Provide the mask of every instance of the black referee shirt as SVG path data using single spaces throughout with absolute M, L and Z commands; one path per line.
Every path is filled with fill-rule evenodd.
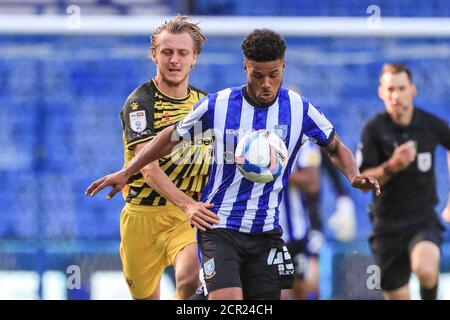
M 390 232 L 399 231 L 433 221 L 438 221 L 438 217 L 435 212 L 435 207 L 438 201 L 434 168 L 434 150 L 439 143 L 450 151 L 450 128 L 448 122 L 415 107 L 412 120 L 409 126 L 401 126 L 393 122 L 387 112 L 378 114 L 367 123 L 363 130 L 357 158 L 360 164 L 360 171 L 378 166 L 390 158 L 396 147 L 410 140 L 416 142 L 417 152 L 416 160 L 405 170 L 398 172 L 382 187 L 381 197 L 374 197 L 374 202 L 371 206 L 370 215 L 375 234 L 381 234 Z

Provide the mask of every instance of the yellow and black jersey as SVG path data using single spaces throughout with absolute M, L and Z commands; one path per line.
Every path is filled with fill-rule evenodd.
M 189 85 L 189 94 L 186 98 L 180 99 L 167 96 L 160 91 L 153 80 L 142 85 L 132 92 L 125 103 L 120 115 L 122 124 L 124 149 L 124 159 L 126 164 L 135 156 L 134 147 L 138 144 L 150 141 L 165 128 L 178 122 L 191 112 L 195 104 L 207 94 Z M 212 139 L 210 135 L 193 140 L 191 143 L 181 143 L 173 150 L 172 154 L 159 159 L 159 165 L 179 189 L 185 191 L 194 198 L 198 198 L 207 181 L 208 170 L 212 151 Z M 130 180 L 123 190 L 123 196 L 127 202 L 135 204 L 164 206 L 167 201 L 148 185 L 144 181 L 142 174 L 138 172 Z

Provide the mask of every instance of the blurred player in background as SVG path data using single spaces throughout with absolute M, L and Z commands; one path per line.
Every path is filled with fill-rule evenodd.
M 333 186 L 337 193 L 336 210 L 329 219 L 329 226 L 333 231 L 336 239 L 343 242 L 349 242 L 353 240 L 356 232 L 356 221 L 354 203 L 349 196 L 335 167 L 321 149 L 311 142 L 307 142 L 301 147 L 298 157 L 296 167 L 290 177 L 288 186 L 283 193 L 283 199 L 280 205 L 280 224 L 283 229 L 283 238 L 286 242 L 295 267 L 295 278 L 292 290 L 283 292 L 283 299 L 316 300 L 320 298 L 319 282 L 320 278 L 319 269 L 319 255 L 324 242 L 322 216 L 320 206 L 320 174 L 322 170 L 327 172 L 330 176 Z
M 434 208 L 438 202 L 434 169 L 434 152 L 437 145 L 441 145 L 450 150 L 450 130 L 448 121 L 439 118 L 414 106 L 413 101 L 416 94 L 416 88 L 412 81 L 411 71 L 405 66 L 400 64 L 385 64 L 381 72 L 378 93 L 385 106 L 386 111 L 377 115 L 366 124 L 363 130 L 358 156 L 361 171 L 378 179 L 383 187 L 382 197 L 375 198 L 371 208 L 370 216 L 373 227 L 373 233 L 370 239 L 371 248 L 381 272 L 381 286 L 387 299 L 410 299 L 408 283 L 411 271 L 415 273 L 419 279 L 422 299 L 436 299 L 438 283 L 440 256 L 440 245 L 442 241 L 444 229 Z M 444 214 L 450 211 L 450 197 Z M 450 163 L 450 152 L 448 156 Z
M 328 218 L 327 225 L 332 231 L 335 239 L 342 242 L 350 242 L 354 239 L 356 232 L 356 219 L 354 203 L 344 185 L 338 169 L 334 165 L 324 150 L 307 141 L 300 149 L 298 158 L 294 169 L 289 179 L 288 187 L 284 191 L 283 199 L 280 205 L 280 224 L 283 229 L 283 237 L 292 256 L 295 269 L 295 278 L 292 290 L 283 290 L 281 299 L 316 300 L 320 298 L 320 275 L 319 254 L 325 240 L 323 233 L 323 219 L 320 205 L 321 173 L 325 172 L 329 175 L 333 188 L 337 195 L 335 212 Z M 300 94 L 301 90 L 297 86 L 289 85 L 290 89 Z
M 340 174 L 329 158 L 325 154 L 323 150 L 321 150 L 322 158 L 322 167 L 321 165 L 322 172 L 327 172 L 331 180 L 332 186 L 336 193 L 336 208 L 333 214 L 329 218 L 327 222 L 328 227 L 331 229 L 336 240 L 343 242 L 350 242 L 354 240 L 356 234 L 357 222 L 354 202 L 350 196 L 348 191 L 344 185 Z M 311 225 L 314 230 L 322 230 L 320 214 L 312 215 L 311 220 Z M 310 212 L 319 212 L 318 208 L 317 210 L 313 210 Z M 312 196 L 311 202 L 314 202 L 314 196 Z M 313 217 L 317 215 L 317 219 Z
M 160 280 L 166 266 L 174 265 L 176 284 L 176 298 L 185 299 L 192 295 L 199 284 L 198 275 L 199 264 L 197 258 L 196 229 L 191 227 L 188 217 L 192 210 L 200 205 L 197 200 L 207 181 L 208 161 L 212 140 L 206 137 L 198 143 L 175 150 L 171 155 L 152 162 L 133 174 L 122 191 L 126 202 L 121 215 L 120 226 L 121 237 L 120 252 L 124 274 L 133 299 L 160 299 Z M 134 90 L 126 100 L 121 113 L 125 159 L 126 164 L 164 129 L 178 122 L 191 112 L 194 104 L 206 94 L 189 85 L 189 75 L 196 63 L 196 59 L 202 48 L 205 38 L 196 24 L 192 23 L 185 16 L 176 16 L 173 20 L 167 21 L 155 30 L 151 38 L 151 58 L 156 66 L 156 77 Z
M 309 293 L 314 293 L 318 296 L 318 286 L 319 278 L 318 257 L 320 249 L 323 243 L 323 236 L 321 230 L 321 224 L 318 200 L 320 185 L 320 176 L 319 169 L 321 161 L 320 149 L 314 144 L 310 142 L 306 142 L 300 149 L 298 157 L 295 165 L 296 167 L 289 178 L 288 186 L 283 190 L 283 198 L 279 206 L 280 216 L 280 224 L 283 230 L 283 238 L 286 243 L 293 262 L 295 272 L 293 285 L 291 290 L 282 291 L 282 299 L 306 299 Z M 313 227 L 310 219 L 316 220 Z
M 336 193 L 336 208 L 332 215 L 328 218 L 327 225 L 331 230 L 336 240 L 343 242 L 350 242 L 355 239 L 357 223 L 354 203 L 348 191 L 344 185 L 341 174 L 336 166 L 332 162 L 323 148 L 319 148 L 320 155 L 316 156 L 316 152 L 308 147 L 307 150 L 311 151 L 314 158 L 320 160 L 320 169 L 319 171 L 312 162 L 308 170 L 301 170 L 300 172 L 308 172 L 307 176 L 313 180 L 320 176 L 320 172 L 328 174 L 331 180 L 332 186 Z M 305 186 L 297 184 L 300 189 L 306 188 L 308 191 L 302 194 L 302 202 L 306 205 L 309 219 L 309 223 L 311 230 L 318 231 L 321 235 L 323 232 L 323 219 L 320 208 L 320 185 L 314 193 L 309 186 L 306 182 Z M 288 85 L 289 89 L 301 94 L 301 90 L 296 85 Z M 316 172 L 310 174 L 309 172 Z
M 202 213 L 191 219 L 201 231 L 198 238 L 206 287 L 210 299 L 280 299 L 281 288 L 290 288 L 293 269 L 291 259 L 282 239 L 278 219 L 278 208 L 282 192 L 301 144 L 308 138 L 323 146 L 336 165 L 340 167 L 354 187 L 366 190 L 374 189 L 379 193 L 379 183 L 371 177 L 361 175 L 350 151 L 342 142 L 331 124 L 314 105 L 294 92 L 281 87 L 285 65 L 284 57 L 286 48 L 285 40 L 272 30 L 262 29 L 254 31 L 245 37 L 242 46 L 245 59 L 244 68 L 247 74 L 247 83 L 243 86 L 226 89 L 210 95 L 195 107 L 193 112 L 175 126 L 166 129 L 125 167 L 120 171 L 97 180 L 88 187 L 85 194 L 92 196 L 107 186 L 112 184 L 113 190 L 108 193 L 109 198 L 124 187 L 130 176 L 144 165 L 170 153 L 173 147 L 177 145 L 182 137 L 191 138 L 213 128 L 215 136 L 214 153 L 215 159 L 202 200 L 213 205 L 212 211 Z M 227 142 L 236 146 L 238 136 L 254 130 L 268 130 L 276 132 L 283 132 L 288 151 L 288 163 L 284 175 L 269 183 L 254 183 L 240 176 L 233 157 L 227 161 Z M 213 212 L 219 215 L 220 221 L 215 220 Z

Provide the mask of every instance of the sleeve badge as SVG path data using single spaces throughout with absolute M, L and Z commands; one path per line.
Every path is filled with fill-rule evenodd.
M 145 130 L 147 125 L 146 120 L 146 115 L 145 111 L 134 111 L 136 112 L 132 112 L 129 114 L 130 120 L 130 125 L 133 132 L 139 133 Z

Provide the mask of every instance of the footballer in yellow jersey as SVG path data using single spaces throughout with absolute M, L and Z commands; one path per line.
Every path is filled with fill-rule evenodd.
M 154 291 L 165 268 L 169 265 L 173 265 L 177 254 L 185 245 L 196 241 L 196 229 L 191 227 L 186 214 L 162 196 L 150 186 L 146 182 L 141 172 L 137 172 L 122 191 L 126 204 L 121 217 L 121 255 L 125 277 L 133 297 L 137 299 L 142 299 L 151 295 Z M 128 98 L 121 112 L 125 163 L 129 162 L 135 155 L 135 146 L 141 143 L 150 141 L 163 129 L 179 121 L 192 111 L 193 106 L 206 94 L 192 86 L 188 86 L 189 96 L 180 99 L 168 96 L 159 90 L 153 79 L 135 90 Z M 212 137 L 202 137 L 189 144 L 184 143 L 174 150 L 171 155 L 159 159 L 159 166 L 175 185 L 175 186 L 195 199 L 198 199 L 207 181 L 208 168 L 212 147 Z
M 212 148 L 212 138 L 205 136 L 192 142 L 181 142 L 173 150 L 172 154 L 149 164 L 134 174 L 122 190 L 126 203 L 122 211 L 120 222 L 120 232 L 121 236 L 120 253 L 125 278 L 134 299 L 160 299 L 160 280 L 166 267 L 172 265 L 175 270 L 176 290 L 175 297 L 182 299 L 186 299 L 193 295 L 199 284 L 199 264 L 197 255 L 196 232 L 197 221 L 205 212 L 218 222 L 218 217 L 206 209 L 212 205 L 196 202 L 206 183 Z M 194 105 L 206 94 L 188 84 L 189 77 L 205 39 L 197 25 L 188 21 L 188 17 L 178 16 L 172 20 L 167 21 L 153 32 L 152 37 L 151 57 L 156 66 L 157 72 L 155 77 L 132 92 L 125 103 L 120 116 L 123 130 L 123 139 L 126 164 L 165 128 L 178 122 L 193 110 Z
M 145 141 L 150 141 L 163 129 L 178 122 L 191 112 L 195 103 L 203 97 L 205 93 L 189 85 L 189 94 L 186 98 L 178 99 L 170 97 L 160 91 L 152 80 L 137 88 L 128 98 L 121 113 L 121 122 L 122 122 L 125 158 L 127 164 L 134 156 L 134 146 Z M 186 191 L 196 199 L 206 183 L 212 142 L 212 137 L 203 137 L 193 141 L 190 145 L 183 144 L 169 155 L 159 160 L 160 167 L 180 190 Z M 167 205 L 167 200 L 161 196 L 145 182 L 142 173 L 138 172 L 131 178 L 129 183 L 123 190 L 123 196 L 128 203 L 142 205 L 163 206 Z

